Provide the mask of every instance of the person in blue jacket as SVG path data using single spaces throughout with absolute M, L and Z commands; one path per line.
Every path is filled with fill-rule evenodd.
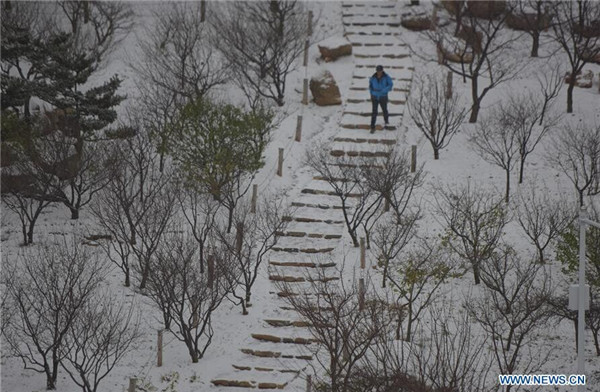
M 374 132 L 375 128 L 376 120 L 378 113 L 378 107 L 380 105 L 384 116 L 385 126 L 389 126 L 389 119 L 387 107 L 388 99 L 388 92 L 392 91 L 393 83 L 389 75 L 385 73 L 382 65 L 377 65 L 375 74 L 372 75 L 369 80 L 369 88 L 371 96 L 372 107 L 371 126 L 371 132 Z

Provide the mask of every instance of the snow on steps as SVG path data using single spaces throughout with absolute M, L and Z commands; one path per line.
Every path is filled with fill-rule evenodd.
M 285 296 L 297 295 L 311 286 L 311 279 L 324 278 L 326 284 L 335 284 L 335 263 L 330 260 L 332 254 L 346 235 L 340 202 L 325 179 L 315 174 L 313 180 L 303 186 L 292 203 L 292 213 L 284 218 L 288 223 L 287 228 L 278 234 L 278 244 L 270 253 L 267 267 L 273 301 L 263 314 L 261 325 L 250 331 L 239 357 L 232 360 L 231 368 L 212 380 L 214 390 L 304 390 L 298 387 L 303 372 L 312 360 L 316 342 L 309 334 L 308 325 L 284 300 Z M 370 103 L 367 80 L 373 73 L 376 65 L 383 65 L 394 81 L 395 88 L 389 95 L 390 121 L 397 126 L 401 123 L 414 69 L 410 60 L 408 47 L 397 38 L 402 33 L 397 27 L 400 17 L 394 12 L 395 2 L 376 1 L 361 3 L 342 3 L 345 36 L 353 45 L 355 68 L 339 131 L 329 148 L 333 158 L 344 154 L 355 167 L 371 157 L 373 162 L 380 161 L 398 142 L 398 130 L 384 130 L 379 126 L 375 133 L 370 133 Z M 283 281 L 290 284 L 287 293 L 277 288 Z M 356 194 L 349 198 L 350 203 L 361 195 Z

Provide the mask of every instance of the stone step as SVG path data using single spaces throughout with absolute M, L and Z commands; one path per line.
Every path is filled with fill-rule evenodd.
M 262 350 L 258 350 L 246 348 L 243 348 L 239 350 L 245 354 L 257 357 L 264 358 L 274 358 L 293 359 L 306 360 L 308 361 L 313 359 L 313 356 L 309 354 L 295 354 L 285 353 L 280 351 Z
M 314 233 L 310 233 L 298 231 L 288 231 L 284 232 L 280 231 L 275 233 L 277 236 L 282 237 L 308 238 L 316 239 L 335 240 L 340 239 L 342 235 L 338 234 Z
M 344 156 L 353 158 L 354 157 L 371 158 L 375 158 L 388 157 L 391 153 L 388 151 L 351 151 L 337 150 L 333 150 L 329 153 L 333 156 L 339 157 Z M 360 194 L 356 197 L 360 198 L 361 196 Z
M 364 111 L 360 112 L 356 111 L 344 111 L 342 116 L 355 116 L 366 117 L 370 119 L 372 115 L 371 111 Z M 393 112 L 388 109 L 388 115 L 390 118 L 393 117 L 401 117 L 403 116 L 403 112 Z M 379 107 L 378 114 L 377 118 L 382 117 L 383 119 L 383 114 L 380 108 Z
M 309 268 L 328 268 L 335 267 L 336 263 L 332 262 L 326 263 L 304 262 L 286 262 L 276 261 L 270 260 L 269 264 L 276 267 L 286 267 Z
M 347 40 L 353 44 L 358 44 L 359 46 L 363 46 L 370 47 L 368 46 L 378 47 L 390 45 L 397 46 L 409 46 L 403 42 L 395 36 L 377 36 L 365 35 L 351 34 L 346 36 Z
M 328 253 L 332 252 L 335 248 L 334 247 L 318 248 L 284 248 L 275 246 L 270 250 L 273 252 L 297 253 L 314 254 Z
M 269 326 L 277 328 L 293 327 L 300 328 L 306 328 L 310 326 L 310 323 L 306 321 L 298 320 L 292 320 L 270 319 L 266 319 L 264 320 Z
M 397 139 L 371 139 L 363 138 L 341 137 L 334 138 L 334 142 L 347 143 L 365 144 L 378 145 L 392 146 L 397 143 Z
M 375 8 L 388 9 L 396 7 L 394 2 L 388 2 L 384 1 L 378 2 L 372 1 L 370 2 L 346 2 L 342 3 L 342 8 L 357 8 L 362 9 L 369 8 L 367 9 Z
M 298 283 L 313 282 L 317 281 L 326 283 L 330 281 L 334 281 L 339 280 L 339 277 L 335 276 L 321 277 L 323 278 L 315 279 L 310 277 L 296 276 L 274 275 L 270 275 L 268 280 L 274 281 L 290 283 Z
M 287 344 L 310 345 L 319 341 L 313 338 L 295 337 L 282 337 L 268 334 L 264 334 L 252 333 L 251 335 L 254 339 L 265 342 L 280 343 Z
M 330 225 L 337 225 L 344 224 L 344 220 L 334 219 L 330 219 L 326 218 L 324 219 L 320 218 L 316 218 L 308 216 L 301 216 L 296 215 L 292 216 L 283 216 L 282 218 L 289 222 L 312 223 L 318 223 Z
M 284 369 L 272 367 L 251 366 L 245 365 L 240 365 L 232 364 L 233 368 L 240 371 L 250 371 L 265 372 L 282 373 L 299 374 L 301 371 L 301 369 Z
M 370 131 L 371 129 L 370 125 L 370 121 L 366 122 L 360 123 L 355 122 L 351 122 L 345 123 L 340 124 L 340 127 L 344 129 L 359 130 L 366 130 Z M 384 128 L 384 126 L 378 123 L 375 127 L 376 131 L 380 131 L 393 132 L 397 130 L 395 126 Z
M 319 190 L 311 189 L 303 189 L 300 193 L 306 194 L 317 195 L 338 196 L 336 192 L 332 191 Z M 352 198 L 360 198 L 362 194 L 354 193 L 350 193 L 346 196 Z M 332 150 L 329 155 L 335 156 L 339 156 L 337 155 L 336 154 L 336 150 Z
M 226 387 L 245 388 L 252 389 L 273 390 L 275 389 L 280 390 L 284 389 L 287 383 L 268 382 L 259 382 L 251 380 L 250 381 L 246 380 L 217 379 L 211 381 L 212 384 L 218 387 Z
M 349 105 L 347 104 L 371 103 L 371 99 L 369 98 L 354 98 L 350 99 L 347 99 L 346 102 L 347 103 L 346 107 Z M 394 100 L 388 99 L 388 106 L 393 105 L 404 105 L 406 104 L 406 100 Z
M 291 205 L 293 207 L 301 207 L 317 209 L 324 210 L 341 210 L 343 209 L 341 205 L 334 205 L 320 204 L 312 203 L 296 202 L 292 202 Z M 346 207 L 347 209 L 352 207 Z

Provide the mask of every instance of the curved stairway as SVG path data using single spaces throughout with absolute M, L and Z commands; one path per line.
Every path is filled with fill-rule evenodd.
M 393 79 L 394 87 L 390 93 L 388 107 L 391 125 L 400 128 L 413 70 L 407 46 L 398 40 L 400 16 L 395 13 L 396 2 L 373 1 L 369 2 L 342 2 L 345 35 L 352 44 L 355 67 L 350 91 L 345 104 L 339 132 L 335 136 L 331 145 L 331 154 L 335 156 L 348 155 L 349 159 L 353 157 L 376 157 L 385 155 L 397 141 L 397 130 L 384 130 L 379 124 L 374 134 L 369 133 L 371 104 L 368 89 L 368 79 L 374 72 L 375 66 L 381 64 Z M 236 391 L 263 389 L 283 389 L 291 391 L 305 391 L 303 373 L 312 359 L 311 346 L 316 344 L 306 325 L 294 311 L 289 308 L 281 297 L 290 294 L 277 292 L 275 284 L 271 283 L 272 301 L 270 314 L 263 314 L 262 325 L 250 332 L 246 345 L 240 348 L 238 358 L 232 358 L 231 369 L 225 369 L 212 380 L 213 390 L 225 390 Z M 335 251 L 346 232 L 339 200 L 333 193 L 327 182 L 315 176 L 308 184 L 304 184 L 299 196 L 292 204 L 294 208 L 293 216 L 284 217 L 290 221 L 285 231 L 279 235 L 277 246 L 270 252 L 269 267 L 269 278 L 272 282 L 284 281 L 294 285 L 306 285 L 306 274 L 318 267 L 331 272 L 325 276 L 329 284 L 335 284 L 335 263 L 322 260 Z

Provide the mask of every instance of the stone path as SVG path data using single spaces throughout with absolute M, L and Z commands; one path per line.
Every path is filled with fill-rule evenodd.
M 413 68 L 408 49 L 398 38 L 400 17 L 395 12 L 396 2 L 342 2 L 345 34 L 352 44 L 355 67 L 349 95 L 346 100 L 338 134 L 334 137 L 331 149 L 331 156 L 347 155 L 349 159 L 356 157 L 379 157 L 388 154 L 389 147 L 397 143 L 398 130 L 384 130 L 379 124 L 375 133 L 370 134 L 370 99 L 368 91 L 368 79 L 374 72 L 375 66 L 381 64 L 393 79 L 394 89 L 389 95 L 390 123 L 398 129 L 402 123 L 405 105 L 410 86 Z M 240 348 L 240 356 L 232 359 L 232 366 L 213 379 L 214 390 L 284 389 L 291 391 L 304 391 L 305 384 L 301 373 L 312 359 L 310 345 L 316 344 L 309 332 L 306 323 L 280 298 L 294 293 L 277 292 L 275 284 L 271 283 L 272 301 L 271 311 L 265 315 L 261 326 L 249 333 L 248 345 Z M 326 257 L 337 249 L 345 232 L 340 202 L 331 189 L 330 185 L 320 177 L 316 176 L 301 191 L 299 197 L 292 202 L 294 215 L 283 218 L 291 221 L 285 231 L 280 233 L 277 245 L 270 254 L 269 267 L 269 279 L 273 282 L 283 281 L 300 287 L 307 284 L 306 272 L 319 268 L 331 274 L 325 274 L 326 281 L 335 283 L 335 263 L 324 261 L 318 263 L 316 256 Z M 383 124 L 383 118 L 381 113 L 378 123 Z

